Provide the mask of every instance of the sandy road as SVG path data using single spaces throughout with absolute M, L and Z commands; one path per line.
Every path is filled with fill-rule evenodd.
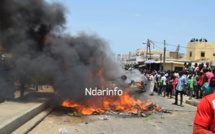
M 196 107 L 185 104 L 185 107 L 176 106 L 171 104 L 174 101 L 155 95 L 151 97 L 141 94 L 140 93 L 139 98 L 145 101 L 146 97 L 154 103 L 159 104 L 162 108 L 170 110 L 173 113 L 156 113 L 149 116 L 145 118 L 143 117 L 126 116 L 122 116 L 114 114 L 108 116 L 108 120 L 100 120 L 101 115 L 95 115 L 76 117 L 70 115 L 63 111 L 55 110 L 50 114 L 31 131 L 30 130 L 29 134 L 53 134 L 58 133 L 59 128 L 65 128 L 71 131 L 71 134 L 137 134 L 141 133 L 148 134 L 191 134 L 192 132 L 193 120 L 195 115 Z

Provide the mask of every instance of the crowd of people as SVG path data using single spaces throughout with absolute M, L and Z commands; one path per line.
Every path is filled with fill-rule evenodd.
M 183 103 L 183 96 L 185 95 L 189 96 L 190 101 L 194 96 L 196 99 L 200 99 L 204 96 L 209 94 L 213 92 L 213 87 L 215 87 L 215 86 L 210 84 L 210 81 L 215 79 L 214 75 L 208 65 L 207 63 L 205 67 L 201 64 L 198 66 L 195 64 L 194 68 L 193 66 L 192 68 L 190 62 L 187 67 L 186 65 L 183 71 L 169 71 L 171 70 L 165 71 L 159 71 L 161 70 L 156 71 L 152 71 L 148 74 L 147 71 L 142 71 L 143 76 L 147 78 L 147 82 L 149 86 L 150 95 L 154 95 L 154 92 L 157 92 L 157 94 L 164 97 L 173 98 L 174 95 L 175 97 L 175 103 L 172 103 L 176 105 L 178 104 L 178 94 L 180 94 L 180 106 L 185 106 L 181 103 Z
M 172 105 L 178 105 L 178 98 L 178 94 L 180 94 L 180 106 L 184 107 L 183 102 L 183 96 L 185 95 L 189 96 L 190 101 L 194 96 L 197 99 L 201 99 L 197 107 L 197 109 L 194 121 L 193 129 L 193 133 L 196 134 L 215 134 L 215 83 L 215 79 L 214 75 L 208 65 L 204 66 L 201 63 L 198 67 L 196 63 L 194 67 L 192 67 L 190 63 L 188 66 L 185 66 L 183 71 L 151 71 L 150 73 L 144 72 L 143 71 L 143 76 L 147 78 L 147 82 L 149 85 L 149 89 L 150 95 L 154 95 L 155 93 L 153 92 L 157 92 L 157 95 L 170 98 L 175 97 L 175 101 Z
M 154 95 L 154 92 L 158 92 L 156 93 L 164 97 L 172 98 L 174 95 L 176 100 L 175 103 L 176 105 L 177 103 L 178 98 L 177 97 L 179 93 L 181 97 L 181 101 L 180 105 L 183 106 L 182 104 L 183 100 L 183 95 L 185 95 L 189 96 L 190 101 L 194 96 L 196 99 L 200 99 L 204 96 L 211 93 L 213 88 L 210 84 L 211 79 L 215 79 L 213 73 L 208 69 L 203 69 L 203 70 L 195 72 L 183 71 L 178 72 L 176 71 L 168 71 L 164 72 L 158 71 L 152 71 L 151 73 L 147 74 L 148 73 L 143 73 L 144 76 L 147 77 L 150 90 L 150 95 Z

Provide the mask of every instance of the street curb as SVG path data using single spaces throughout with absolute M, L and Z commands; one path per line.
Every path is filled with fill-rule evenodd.
M 23 114 L 15 116 L 15 117 L 4 123 L 0 125 L 0 134 L 6 134 L 11 133 L 18 128 L 31 119 L 42 111 L 46 108 L 47 108 L 48 102 L 43 102 L 45 103 L 40 103 L 34 107 L 27 110 L 28 111 L 23 111 Z
M 52 107 L 50 107 L 48 108 L 43 111 L 27 122 L 17 129 L 10 134 L 26 134 L 28 133 L 34 128 L 45 118 L 55 109 Z

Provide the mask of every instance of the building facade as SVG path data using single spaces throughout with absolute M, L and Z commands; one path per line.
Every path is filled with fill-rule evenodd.
M 126 60 L 130 59 L 130 55 L 128 54 L 122 54 L 122 59 L 121 59 L 123 63 L 126 63 Z
M 208 42 L 192 41 L 194 42 L 189 42 L 187 45 L 186 59 L 188 60 L 195 61 L 206 61 L 210 62 L 215 60 L 215 42 Z
M 160 60 L 163 55 L 164 51 L 165 50 L 159 50 L 151 49 L 151 59 L 156 60 Z M 141 56 L 145 59 L 143 60 L 148 60 L 150 56 L 150 54 L 146 55 L 147 50 L 145 49 L 138 49 L 133 53 L 138 56 Z M 166 53 L 166 57 L 169 58 L 170 57 L 170 53 L 167 49 Z

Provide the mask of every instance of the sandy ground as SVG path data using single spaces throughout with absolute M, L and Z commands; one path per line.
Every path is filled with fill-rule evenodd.
M 173 99 L 164 98 L 155 94 L 154 96 L 148 96 L 148 92 L 143 93 L 136 93 L 139 99 L 143 101 L 149 99 L 154 103 L 158 104 L 161 107 L 170 111 L 172 113 L 154 113 L 146 117 L 142 117 L 116 114 L 106 113 L 102 115 L 94 115 L 77 117 L 70 114 L 72 113 L 61 109 L 56 109 L 51 113 L 41 122 L 34 128 L 28 134 L 58 134 L 60 128 L 65 128 L 71 132 L 71 134 L 141 134 L 139 133 L 148 134 L 191 134 L 192 130 L 193 122 L 196 110 L 196 107 L 185 104 L 184 103 L 185 107 L 183 107 L 172 105 Z M 53 92 L 53 89 L 49 87 L 44 86 L 37 92 Z M 31 92 L 35 92 L 35 89 L 30 89 L 25 93 Z M 17 98 L 19 95 L 19 91 L 14 92 Z M 101 119 L 107 115 L 107 120 Z
M 152 102 L 159 104 L 162 108 L 167 109 L 171 111 L 171 113 L 155 113 L 147 117 L 130 116 L 124 115 L 124 116 L 116 114 L 111 114 L 83 116 L 79 117 L 72 116 L 68 113 L 59 109 L 54 111 L 50 114 L 37 126 L 33 130 L 28 133 L 31 134 L 57 134 L 60 128 L 65 128 L 69 130 L 73 134 L 137 134 L 141 133 L 146 134 L 191 134 L 192 132 L 193 120 L 195 115 L 196 107 L 191 106 L 185 104 L 185 107 L 175 106 L 171 104 L 174 101 L 156 95 L 149 98 Z M 108 120 L 103 120 L 100 118 L 106 115 L 108 116 Z M 146 95 L 140 94 L 139 97 L 145 100 Z
M 141 133 L 148 134 L 157 134 L 155 133 L 164 134 L 192 134 L 192 122 L 193 116 L 190 116 L 194 113 L 186 112 L 175 112 L 171 114 L 163 113 L 153 114 L 145 118 L 141 117 L 124 117 L 113 115 L 108 116 L 108 120 L 104 120 L 100 119 L 101 115 L 95 115 L 79 117 L 70 116 L 66 114 L 55 111 L 42 121 L 37 127 L 32 130 L 29 134 L 53 134 L 58 132 L 60 128 L 65 128 L 69 130 L 73 134 L 137 134 Z

